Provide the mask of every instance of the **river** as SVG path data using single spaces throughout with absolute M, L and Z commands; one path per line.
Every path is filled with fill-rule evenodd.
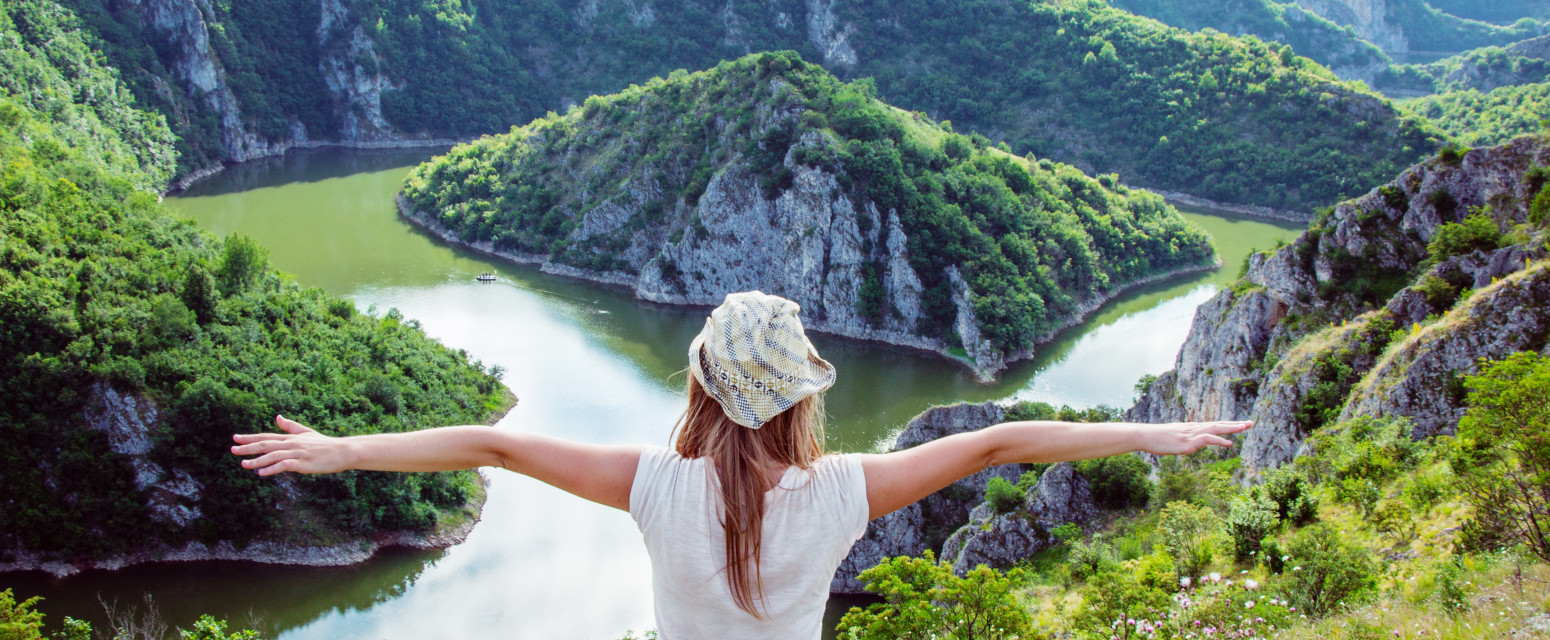
M 670 427 L 681 408 L 687 343 L 703 324 L 704 310 L 666 307 L 635 300 L 623 291 L 539 273 L 536 268 L 510 265 L 433 240 L 397 218 L 392 198 L 410 167 L 433 154 L 426 150 L 379 152 L 316 150 L 234 167 L 168 200 L 172 209 L 220 236 L 240 231 L 266 246 L 276 267 L 378 315 L 395 307 L 443 343 L 506 370 L 504 380 L 521 401 L 496 427 L 556 435 L 597 443 L 630 442 L 666 445 Z M 147 566 L 54 579 L 37 574 L 8 574 L 0 586 L 14 588 L 20 598 L 45 596 L 41 609 L 55 625 L 65 615 L 96 621 L 103 619 L 99 598 L 127 606 L 150 593 L 168 622 L 187 627 L 199 613 L 210 613 L 282 640 L 470 638 L 611 639 L 652 627 L 649 562 L 630 516 L 585 502 L 538 482 L 506 472 L 486 472 L 490 488 L 482 520 L 463 544 L 439 552 L 389 552 L 353 568 L 298 568 L 214 562 Z M 886 444 L 908 419 L 934 404 L 1022 398 L 1078 407 L 1131 404 L 1138 378 L 1170 369 L 1198 305 L 1232 282 L 1249 248 L 1267 248 L 1298 233 L 1287 225 L 1188 211 L 1186 215 L 1213 235 L 1225 267 L 1142 287 L 1111 303 L 990 385 L 977 382 L 970 371 L 940 357 L 816 335 L 812 341 L 841 373 L 828 398 L 830 448 L 862 452 Z M 498 283 L 475 283 L 475 274 L 498 273 Z M 831 601 L 830 614 L 835 621 L 848 602 Z

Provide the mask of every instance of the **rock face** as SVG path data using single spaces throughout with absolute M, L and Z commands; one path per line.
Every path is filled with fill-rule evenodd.
M 1428 255 L 1428 244 L 1442 224 L 1459 222 L 1473 211 L 1485 211 L 1502 230 L 1521 223 L 1541 185 L 1526 176 L 1532 167 L 1550 165 L 1550 143 L 1534 138 L 1523 138 L 1495 148 L 1472 150 L 1453 163 L 1435 159 L 1409 169 L 1391 184 L 1341 205 L 1291 244 L 1269 255 L 1253 255 L 1246 279 L 1200 307 L 1174 370 L 1159 377 L 1128 413 L 1136 421 L 1251 419 L 1257 423 L 1247 434 L 1241 452 L 1248 477 L 1290 460 L 1300 449 L 1303 438 L 1327 416 L 1400 415 L 1415 420 L 1417 436 L 1450 432 L 1461 410 L 1456 376 L 1474 369 L 1476 359 L 1502 357 L 1513 351 L 1543 349 L 1548 325 L 1541 264 L 1547 252 L 1537 244 L 1457 256 L 1434 265 L 1424 273 L 1474 290 L 1473 297 L 1450 309 L 1432 305 L 1413 275 Z
M 123 0 L 123 6 L 135 15 L 160 41 L 152 45 L 170 53 L 170 72 L 194 108 L 208 111 L 217 121 L 221 141 L 220 158 L 228 162 L 240 162 L 282 154 L 290 148 L 333 146 L 376 148 L 449 144 L 455 141 L 399 133 L 382 117 L 381 94 L 394 88 L 393 82 L 380 73 L 375 47 L 343 0 L 320 0 L 321 18 L 315 33 L 323 55 L 316 63 L 334 103 L 337 132 L 334 136 L 311 131 L 293 116 L 286 136 L 273 140 L 259 133 L 234 92 L 226 70 L 210 41 L 210 17 L 215 13 L 206 0 Z M 219 165 L 200 169 L 174 183 L 175 190 L 217 170 Z M 179 114 L 185 119 L 200 117 L 196 114 Z M 175 91 L 172 87 L 160 86 L 161 92 Z
M 988 503 L 982 503 L 971 514 L 969 522 L 958 530 L 944 543 L 940 558 L 952 563 L 956 574 L 963 575 L 977 566 L 984 565 L 997 569 L 1005 569 L 1059 542 L 1051 532 L 1056 527 L 1070 523 L 1083 525 L 1091 521 L 1099 511 L 1090 493 L 1088 481 L 1077 474 L 1069 463 L 1059 463 L 1046 470 L 1035 487 L 1029 491 L 1021 508 L 1006 514 L 994 515 Z
M 1298 0 L 1298 4 L 1309 11 L 1335 23 L 1351 27 L 1361 38 L 1374 44 L 1389 53 L 1403 53 L 1410 51 L 1410 42 L 1402 27 L 1390 18 L 1389 12 L 1390 8 L 1386 0 Z
M 864 585 L 855 577 L 861 572 L 878 564 L 884 558 L 903 555 L 918 555 L 928 549 L 939 549 L 948 535 L 969 520 L 971 510 L 982 501 L 985 488 L 991 477 L 1002 477 L 1014 483 L 1030 466 L 1013 464 L 994 467 L 969 476 L 904 508 L 872 521 L 862 539 L 856 543 L 840 566 L 831 584 L 831 593 L 863 593 Z M 993 403 L 961 404 L 930 409 L 910 422 L 896 440 L 892 450 L 903 450 L 953 434 L 974 431 L 1002 422 L 1005 417 L 1004 409 Z

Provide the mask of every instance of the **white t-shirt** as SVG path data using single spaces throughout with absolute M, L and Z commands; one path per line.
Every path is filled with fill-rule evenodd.
M 864 534 L 868 519 L 865 481 L 859 457 L 852 455 L 824 456 L 807 472 L 791 466 L 775 488 L 766 493 L 760 559 L 766 619 L 759 620 L 736 606 L 723 571 L 726 564 L 719 487 L 709 458 L 686 459 L 671 450 L 650 447 L 642 453 L 631 490 L 629 510 L 643 534 L 652 563 L 654 606 L 659 636 L 665 640 L 695 640 L 705 638 L 774 639 L 819 638 L 831 578 L 854 542 Z

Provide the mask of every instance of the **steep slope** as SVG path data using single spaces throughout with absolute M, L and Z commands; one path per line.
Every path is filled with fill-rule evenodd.
M 1172 30 L 1092 0 L 930 2 L 904 5 L 786 0 L 707 7 L 690 0 L 661 3 L 618 1 L 498 3 L 472 8 L 425 0 L 278 0 L 207 6 L 193 0 L 161 0 L 121 4 L 68 0 L 98 33 L 105 51 L 143 101 L 165 113 L 183 142 L 183 170 L 279 152 L 292 145 L 330 141 L 361 145 L 397 144 L 494 132 L 678 68 L 706 68 L 723 59 L 759 50 L 794 49 L 845 77 L 872 77 L 893 103 L 1010 143 L 1017 154 L 1031 151 L 1097 172 L 1119 172 L 1135 183 L 1225 201 L 1301 210 L 1367 189 L 1437 146 L 1431 132 L 1403 119 L 1380 97 L 1340 84 L 1327 72 L 1272 45 Z
M 1485 93 L 1471 89 L 1424 97 L 1404 104 L 1404 108 L 1434 123 L 1463 145 L 1484 146 L 1500 144 L 1518 136 L 1542 131 L 1544 120 L 1550 119 L 1550 81 L 1536 84 L 1504 87 Z
M 1153 382 L 1129 414 L 1137 420 L 1255 419 L 1241 452 L 1249 474 L 1287 462 L 1299 453 L 1303 439 L 1324 425 L 1362 415 L 1405 416 L 1411 419 L 1417 436 L 1451 432 L 1463 405 L 1459 376 L 1474 371 L 1476 360 L 1545 349 L 1550 323 L 1550 290 L 1545 289 L 1546 225 L 1550 220 L 1550 198 L 1544 187 L 1550 175 L 1550 142 L 1525 136 L 1502 146 L 1459 153 L 1448 151 L 1401 174 L 1395 182 L 1335 208 L 1289 246 L 1252 258 L 1245 279 L 1201 307 L 1174 369 Z
M 1253 35 L 1267 41 L 1289 44 L 1300 55 L 1305 56 L 1327 67 L 1342 78 L 1372 83 L 1394 63 L 1379 47 L 1363 39 L 1350 29 L 1330 21 L 1295 4 L 1278 3 L 1272 0 L 1230 0 L 1226 2 L 1204 2 L 1200 0 L 1112 0 L 1112 6 L 1140 15 L 1156 19 L 1170 25 L 1190 30 L 1213 29 L 1237 36 Z
M 1374 86 L 1393 95 L 1407 95 L 1441 93 L 1469 90 L 1488 92 L 1503 87 L 1539 83 L 1550 81 L 1550 36 L 1542 36 L 1522 41 L 1505 47 L 1488 47 L 1470 51 L 1429 64 L 1394 66 L 1379 77 Z
M 962 356 L 984 375 L 1020 358 L 1124 288 L 1173 272 L 1206 267 L 1215 261 L 1206 237 L 1154 194 L 1123 188 L 1110 176 L 1095 180 L 1068 166 L 1018 157 L 874 99 L 869 81 L 846 84 L 788 52 L 748 56 L 693 75 L 680 72 L 612 96 L 590 98 L 582 108 L 458 148 L 415 169 L 407 179 L 401 201 L 410 217 L 451 239 L 520 260 L 544 263 L 544 270 L 624 285 L 646 300 L 713 306 L 728 292 L 758 288 L 802 303 L 808 328 Z
M 239 467 L 229 451 L 231 433 L 263 429 L 281 412 L 316 424 L 328 433 L 355 433 L 484 420 L 510 406 L 509 395 L 490 372 L 437 344 L 394 312 L 381 319 L 357 313 L 351 303 L 300 287 L 270 269 L 259 246 L 240 236 L 221 242 L 167 213 L 154 193 L 171 168 L 170 141 L 159 117 L 139 110 L 110 71 L 98 65 L 68 23 L 39 3 L 7 3 L 3 37 L 28 44 L 1 53 L 0 87 L 0 214 L 0 398 L 0 474 L 6 495 L 0 502 L 0 571 L 43 568 L 58 573 L 161 559 L 245 558 L 279 562 L 338 563 L 360 560 L 384 544 L 450 544 L 476 517 L 483 490 L 473 472 L 403 476 L 371 474 L 264 481 Z
M 48 116 L 53 138 L 86 157 L 99 158 L 101 172 L 131 181 L 137 188 L 163 189 L 174 170 L 173 136 L 162 117 L 136 108 L 133 95 L 111 69 L 98 64 L 73 16 L 50 1 L 19 0 L 0 6 L 0 95 L 16 100 L 24 109 Z
M 1423 0 L 1296 0 L 1302 7 L 1337 24 L 1350 27 L 1362 38 L 1391 54 L 1415 52 L 1453 52 L 1509 43 L 1544 34 L 1543 26 L 1532 20 L 1526 20 L 1509 27 L 1464 19 L 1438 10 Z
M 1550 19 L 1550 0 L 1492 0 L 1488 2 L 1482 2 L 1478 0 L 1426 0 L 1429 5 L 1446 13 L 1467 19 L 1484 21 L 1502 25 L 1512 24 L 1524 18 L 1532 18 L 1541 20 Z

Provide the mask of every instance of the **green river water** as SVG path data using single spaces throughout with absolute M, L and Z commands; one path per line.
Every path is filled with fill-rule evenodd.
M 668 431 L 680 410 L 687 343 L 703 324 L 704 310 L 667 307 L 635 300 L 623 291 L 544 274 L 445 245 L 398 219 L 391 199 L 411 166 L 432 156 L 431 150 L 372 152 L 322 150 L 236 166 L 167 201 L 173 210 L 219 236 L 241 231 L 267 247 L 275 264 L 301 282 L 353 300 L 362 310 L 396 308 L 445 344 L 506 369 L 505 381 L 521 401 L 497 428 L 540 432 L 586 441 L 667 444 Z M 652 626 L 649 561 L 629 515 L 587 503 L 535 481 L 503 472 L 487 472 L 489 495 L 482 519 L 464 544 L 434 552 L 389 552 L 353 568 L 297 568 L 214 562 L 143 566 L 58 579 L 19 573 L 0 581 L 23 598 L 43 595 L 43 609 L 55 623 L 65 615 L 100 621 L 99 598 L 129 605 L 150 592 L 169 623 L 187 626 L 200 612 L 213 614 L 284 640 L 467 638 L 617 638 Z M 931 406 L 958 401 L 1025 399 L 1077 406 L 1130 405 L 1138 378 L 1170 369 L 1197 307 L 1232 281 L 1246 252 L 1295 237 L 1296 230 L 1284 225 L 1190 211 L 1186 215 L 1213 235 L 1225 266 L 1213 272 L 1184 276 L 1131 291 L 1042 349 L 1037 359 L 1012 367 L 994 384 L 981 384 L 964 368 L 940 357 L 816 335 L 812 341 L 841 373 L 828 398 L 829 446 L 844 451 L 868 450 L 888 442 L 910 417 Z M 474 275 L 494 271 L 500 281 L 475 283 Z M 829 610 L 835 620 L 847 603 L 835 600 Z

